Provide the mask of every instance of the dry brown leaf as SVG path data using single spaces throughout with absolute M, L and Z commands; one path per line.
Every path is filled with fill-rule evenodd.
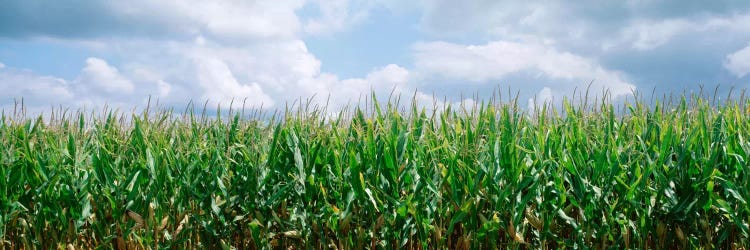
M 167 227 L 169 217 L 167 216 L 165 216 L 161 221 L 159 226 L 158 227 L 156 231 L 159 232 L 163 230 Z
M 175 236 L 179 235 L 179 234 L 184 228 L 185 224 L 187 224 L 189 220 L 189 216 L 187 215 L 185 215 L 181 222 L 179 224 L 173 235 Z
M 126 213 L 130 219 L 134 220 L 136 223 L 136 227 L 135 225 L 134 229 L 138 229 L 143 227 L 145 224 L 145 222 L 141 215 L 133 211 L 128 209 L 127 211 L 126 209 Z

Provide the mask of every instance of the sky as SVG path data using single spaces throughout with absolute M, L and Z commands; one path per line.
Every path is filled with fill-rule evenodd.
M 374 93 L 382 99 L 394 94 L 416 99 L 422 104 L 473 103 L 500 93 L 515 93 L 530 109 L 537 103 L 559 100 L 587 88 L 596 94 L 606 90 L 613 99 L 624 99 L 635 93 L 682 93 L 720 86 L 722 91 L 747 88 L 750 84 L 750 0 L 701 1 L 697 0 L 671 1 L 645 0 L 615 1 L 584 0 L 578 1 L 413 0 L 256 0 L 159 0 L 102 1 L 94 0 L 5 0 L 0 11 L 0 108 L 8 111 L 20 97 L 29 111 L 44 112 L 56 107 L 97 109 L 105 106 L 126 109 L 145 106 L 150 97 L 165 106 L 183 107 L 191 101 L 226 107 L 243 103 L 247 108 L 280 109 L 301 99 L 335 108 L 355 103 Z

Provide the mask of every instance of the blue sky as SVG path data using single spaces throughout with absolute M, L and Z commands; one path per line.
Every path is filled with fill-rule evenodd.
M 462 1 L 434 0 L 403 1 L 387 0 L 308 0 L 249 1 L 147 0 L 119 1 L 67 0 L 56 1 L 28 0 L 9 0 L 0 11 L 0 107 L 7 109 L 21 96 L 30 110 L 44 111 L 53 105 L 96 108 L 103 106 L 130 108 L 144 105 L 149 95 L 170 106 L 181 106 L 192 100 L 227 106 L 233 100 L 245 100 L 249 107 L 277 108 L 298 98 L 317 97 L 315 102 L 342 106 L 372 92 L 384 97 L 392 92 L 416 97 L 423 103 L 474 101 L 465 97 L 487 97 L 496 89 L 519 91 L 521 99 L 530 103 L 561 99 L 590 84 L 595 91 L 606 89 L 616 98 L 627 98 L 633 91 L 666 93 L 698 90 L 701 85 L 710 88 L 719 84 L 725 92 L 730 88 L 747 88 L 750 83 L 750 1 L 668 1 L 646 0 L 618 1 L 498 1 L 484 0 Z

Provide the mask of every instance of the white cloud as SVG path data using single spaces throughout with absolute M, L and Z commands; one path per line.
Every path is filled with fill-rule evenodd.
M 750 73 L 750 43 L 748 46 L 731 54 L 727 55 L 725 60 L 724 67 L 728 70 L 738 78 L 742 78 Z
M 119 70 L 109 65 L 106 61 L 96 58 L 87 58 L 86 64 L 77 77 L 72 80 L 66 80 L 61 78 L 39 74 L 30 70 L 8 67 L 0 69 L 0 98 L 5 105 L 14 98 L 23 98 L 27 107 L 32 110 L 43 112 L 49 111 L 49 107 L 60 105 L 74 109 L 86 107 L 91 108 L 99 108 L 106 104 L 111 107 L 129 109 L 141 104 L 151 89 L 158 89 L 162 91 L 157 93 L 163 96 L 169 92 L 171 87 L 167 82 L 156 82 L 152 83 L 142 82 L 135 83 L 121 74 Z M 146 87 L 150 85 L 155 85 L 150 89 Z
M 416 58 L 416 66 L 420 71 L 452 78 L 466 79 L 472 81 L 482 81 L 500 78 L 509 73 L 515 72 L 532 66 L 533 62 L 540 56 L 534 48 L 515 43 L 500 41 L 478 46 L 471 45 L 467 46 L 444 42 L 417 43 L 414 47 Z
M 535 113 L 537 108 L 542 107 L 545 105 L 553 105 L 552 100 L 553 102 L 553 97 L 552 90 L 548 87 L 544 87 L 533 97 L 528 99 L 527 107 L 529 111 L 530 115 Z
M 209 46 L 195 47 L 189 46 L 177 48 L 174 52 L 175 56 L 185 55 L 196 63 L 203 63 L 206 58 L 215 58 L 212 60 L 219 60 L 225 69 L 225 75 L 231 74 L 238 82 L 251 83 L 258 89 L 262 89 L 265 95 L 269 97 L 274 101 L 264 100 L 264 107 L 271 107 L 276 101 L 281 103 L 312 95 L 317 91 L 323 91 L 322 87 L 314 83 L 324 81 L 316 78 L 326 78 L 320 73 L 321 62 L 307 50 L 304 42 L 297 40 L 289 40 L 272 43 L 249 46 Z M 300 82 L 308 81 L 313 86 L 300 86 Z
M 196 1 L 183 6 L 186 13 L 189 13 L 202 23 L 206 30 L 216 35 L 226 37 L 250 38 L 287 37 L 292 36 L 298 30 L 299 22 L 294 11 L 298 8 L 302 6 L 302 1 L 283 1 L 279 2 L 275 1 L 271 2 L 263 1 L 236 1 L 228 2 L 206 1 Z
M 305 5 L 317 11 L 302 11 L 301 16 L 303 20 L 303 31 L 308 34 L 313 35 L 328 35 L 339 32 L 346 31 L 365 21 L 370 15 L 372 11 L 380 8 L 387 9 L 392 12 L 398 13 L 406 9 L 413 8 L 416 3 L 412 3 L 408 1 L 380 0 L 308 0 Z M 317 12 L 311 17 L 308 12 Z
M 0 69 L 6 68 L 5 67 L 5 65 L 4 64 L 0 62 Z
M 293 37 L 300 31 L 300 20 L 295 12 L 305 4 L 305 0 L 250 1 L 230 0 L 203 1 L 199 0 L 168 0 L 162 1 L 135 0 L 126 2 L 114 1 L 72 1 L 52 2 L 41 5 L 35 2 L 23 1 L 5 5 L 3 11 L 5 18 L 0 27 L 6 36 L 15 37 L 58 37 L 71 39 L 130 38 L 146 38 L 156 40 L 180 40 L 200 34 L 229 42 L 246 42 L 250 40 L 269 40 Z
M 397 94 L 412 90 L 410 83 L 410 71 L 397 65 L 392 64 L 381 68 L 373 69 L 365 78 L 352 78 L 340 80 L 336 75 L 324 73 L 313 77 L 301 79 L 295 86 L 297 91 L 292 92 L 295 97 L 309 98 L 315 96 L 314 102 L 322 106 L 326 102 L 334 108 L 339 108 L 350 104 L 354 104 L 374 93 L 379 97 L 386 97 L 392 91 Z
M 750 31 L 750 27 L 746 25 L 750 20 L 750 12 L 746 12 L 729 16 L 713 16 L 698 18 L 678 18 L 656 19 L 635 19 L 627 26 L 620 31 L 620 42 L 629 43 L 631 47 L 640 50 L 651 50 L 657 48 L 670 42 L 677 36 L 684 34 L 691 34 L 694 40 L 699 40 L 703 36 L 711 37 L 711 35 L 699 35 L 714 32 L 726 32 L 742 34 Z
M 635 86 L 623 79 L 622 74 L 602 67 L 593 60 L 566 52 L 561 52 L 543 45 L 527 44 L 503 41 L 496 41 L 483 45 L 471 45 L 467 46 L 443 42 L 422 43 L 415 45 L 414 49 L 416 53 L 416 70 L 423 74 L 440 76 L 451 79 L 464 80 L 479 82 L 502 79 L 514 73 L 523 72 L 536 72 L 551 79 L 559 79 L 578 82 L 579 85 L 594 80 L 593 87 L 598 88 L 602 87 L 607 89 L 615 96 L 629 94 Z
M 641 50 L 647 50 L 655 48 L 666 43 L 676 35 L 685 31 L 691 28 L 691 23 L 685 20 L 662 20 L 664 21 L 650 22 L 639 22 L 627 28 L 622 32 L 626 40 L 632 40 L 632 47 Z
M 62 104 L 68 103 L 74 96 L 69 84 L 66 80 L 49 76 L 41 76 L 29 70 L 18 69 L 10 67 L 0 67 L 0 103 L 5 103 L 7 106 L 0 105 L 1 109 L 8 109 L 7 103 L 13 103 L 13 100 L 23 98 L 25 105 L 32 110 L 40 110 L 40 108 L 49 108 L 49 105 Z
M 80 77 L 75 81 L 82 88 L 87 88 L 91 87 L 109 94 L 129 94 L 133 92 L 135 87 L 131 81 L 121 76 L 118 70 L 110 65 L 105 61 L 94 57 L 86 59 L 86 66 L 82 69 Z
M 406 69 L 394 64 L 390 64 L 386 66 L 374 70 L 367 75 L 366 80 L 370 83 L 376 86 L 389 87 L 400 86 L 404 85 L 408 83 L 410 79 L 410 72 Z
M 115 2 L 108 4 L 114 14 L 125 20 L 140 25 L 144 23 L 177 36 L 191 36 L 201 34 L 227 42 L 245 42 L 249 40 L 270 40 L 296 38 L 302 32 L 315 35 L 328 34 L 343 31 L 365 20 L 372 9 L 388 3 L 377 0 L 290 0 L 268 1 L 238 1 L 234 0 L 216 1 L 202 1 L 198 0 L 178 1 L 158 1 L 137 0 L 126 3 Z M 315 16 L 299 16 L 300 10 L 306 6 L 318 10 Z
M 575 44 L 589 43 L 591 39 L 591 34 L 597 30 L 596 23 L 588 21 L 585 13 L 576 13 L 580 11 L 573 7 L 584 3 L 572 4 L 561 1 L 496 1 L 490 0 L 468 1 L 424 0 L 422 2 L 424 10 L 421 21 L 421 27 L 432 34 L 440 37 L 451 36 L 462 37 L 467 34 L 476 37 L 486 36 L 491 38 L 515 41 L 529 41 L 551 43 L 567 42 Z
M 364 17 L 363 12 L 359 12 L 360 17 L 350 17 L 349 5 L 351 1 L 349 0 L 312 0 L 316 3 L 320 13 L 320 16 L 307 20 L 304 26 L 305 32 L 312 34 L 326 34 L 341 30 L 343 29 L 352 22 L 358 22 Z
M 160 97 L 167 97 L 171 91 L 171 84 L 162 80 L 158 80 L 157 83 L 158 92 Z
M 117 16 L 136 25 L 147 25 L 155 27 L 159 30 L 164 30 L 179 37 L 206 34 L 225 41 L 244 41 L 256 39 L 273 39 L 294 37 L 300 28 L 300 22 L 295 11 L 304 5 L 304 0 L 256 1 L 201 1 L 197 0 L 179 1 L 159 1 L 138 0 L 126 2 L 111 2 L 109 8 Z
M 731 8 L 735 14 L 695 9 L 684 15 L 664 6 L 655 13 L 643 12 L 661 1 L 649 1 L 606 4 L 590 1 L 580 4 L 568 4 L 562 1 L 528 2 L 422 0 L 408 2 L 388 0 L 358 0 L 202 1 L 198 0 L 168 1 L 135 0 L 128 2 L 110 2 L 85 5 L 93 8 L 91 21 L 75 27 L 64 20 L 80 21 L 80 16 L 64 15 L 31 15 L 18 19 L 20 23 L 41 19 L 41 25 L 60 19 L 60 25 L 45 29 L 30 27 L 27 32 L 35 39 L 53 39 L 57 44 L 72 43 L 96 52 L 97 58 L 89 58 L 79 76 L 67 80 L 28 73 L 26 79 L 44 78 L 45 85 L 60 93 L 62 99 L 38 98 L 40 103 L 56 102 L 89 103 L 117 102 L 135 104 L 149 94 L 158 95 L 163 103 L 182 105 L 189 101 L 208 98 L 222 104 L 247 98 L 251 106 L 277 107 L 282 103 L 316 95 L 319 101 L 330 97 L 333 104 L 345 104 L 373 91 L 386 96 L 392 90 L 405 94 L 420 87 L 422 91 L 439 90 L 454 93 L 432 85 L 432 79 L 479 83 L 464 91 L 479 91 L 491 81 L 512 79 L 521 74 L 544 83 L 522 83 L 532 91 L 541 90 L 535 100 L 543 100 L 548 92 L 553 96 L 594 80 L 593 88 L 608 88 L 614 96 L 628 94 L 635 87 L 624 74 L 611 67 L 618 63 L 599 48 L 635 49 L 642 53 L 664 47 L 690 34 L 733 34 L 744 39 L 750 31 L 750 13 L 743 8 Z M 422 30 L 441 37 L 445 34 L 462 41 L 477 39 L 493 41 L 485 44 L 473 45 L 430 41 L 413 45 L 414 69 L 392 64 L 373 69 L 367 75 L 346 79 L 320 69 L 323 63 L 307 47 L 303 38 L 312 35 L 327 35 L 344 31 L 366 20 L 374 9 L 384 7 L 394 12 L 416 5 L 421 13 Z M 723 66 L 739 77 L 749 74 L 746 48 L 727 56 Z M 31 83 L 23 94 L 8 81 L 0 79 L 9 94 L 37 95 Z M 311 16 L 300 13 L 313 8 Z M 452 85 L 457 89 L 466 85 Z
M 157 94 L 158 97 L 166 99 L 172 91 L 172 84 L 164 80 L 164 73 L 158 72 L 146 65 L 135 63 L 131 63 L 123 66 L 123 74 L 127 76 L 132 82 L 140 83 L 138 86 L 140 93 Z
M 144 82 L 156 82 L 162 80 L 171 84 L 170 100 L 177 103 L 186 102 L 186 96 L 195 99 L 209 98 L 224 103 L 233 100 L 237 101 L 248 97 L 248 105 L 259 106 L 262 101 L 264 108 L 271 108 L 280 103 L 290 103 L 300 98 L 309 98 L 315 95 L 315 101 L 321 104 L 329 100 L 331 104 L 341 106 L 358 99 L 363 94 L 367 95 L 372 90 L 388 93 L 395 85 L 406 86 L 411 78 L 408 70 L 396 65 L 389 65 L 374 69 L 367 75 L 361 78 L 340 79 L 337 75 L 321 71 L 321 62 L 307 50 L 305 43 L 300 40 L 292 40 L 241 46 L 235 45 L 221 45 L 206 37 L 204 42 L 198 44 L 191 42 L 147 47 L 146 45 L 125 45 L 125 51 L 159 51 L 159 53 L 140 53 L 148 55 L 131 64 L 129 73 Z M 166 58 L 180 63 L 161 63 Z
M 202 88 L 202 98 L 219 104 L 223 107 L 228 107 L 233 100 L 241 101 L 247 98 L 247 104 L 252 107 L 273 106 L 274 102 L 272 101 L 271 97 L 265 94 L 262 89 L 257 83 L 243 84 L 239 83 L 227 65 L 220 60 L 213 58 L 205 58 L 197 62 L 198 68 L 198 79 L 199 83 Z
M 668 1 L 627 1 L 603 3 L 599 1 L 584 1 L 573 4 L 563 1 L 496 1 L 488 0 L 468 1 L 424 0 L 420 2 L 424 11 L 421 21 L 422 28 L 434 35 L 442 37 L 471 37 L 497 39 L 513 41 L 554 44 L 559 48 L 584 53 L 600 53 L 622 44 L 637 50 L 651 50 L 674 41 L 680 35 L 688 34 L 690 38 L 680 42 L 686 43 L 705 41 L 729 33 L 736 37 L 746 37 L 750 30 L 750 1 L 723 1 L 719 3 L 704 2 L 687 4 Z

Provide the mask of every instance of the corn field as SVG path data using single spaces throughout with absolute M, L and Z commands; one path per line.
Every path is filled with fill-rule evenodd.
M 533 113 L 523 111 L 516 100 L 503 102 L 492 99 L 469 106 L 447 105 L 428 110 L 415 103 L 402 105 L 398 99 L 349 107 L 333 114 L 324 107 L 302 105 L 267 115 L 246 115 L 238 110 L 213 116 L 198 112 L 179 113 L 163 108 L 133 112 L 54 112 L 46 117 L 3 113 L 0 126 L 0 248 L 60 249 L 97 248 L 134 249 L 188 248 L 255 249 L 485 249 L 592 248 L 596 249 L 697 248 L 746 249 L 750 244 L 750 205 L 750 100 L 739 98 L 718 103 L 702 97 L 685 95 L 648 104 L 643 99 L 616 106 L 604 98 L 592 103 L 563 100 L 559 106 L 543 105 Z

